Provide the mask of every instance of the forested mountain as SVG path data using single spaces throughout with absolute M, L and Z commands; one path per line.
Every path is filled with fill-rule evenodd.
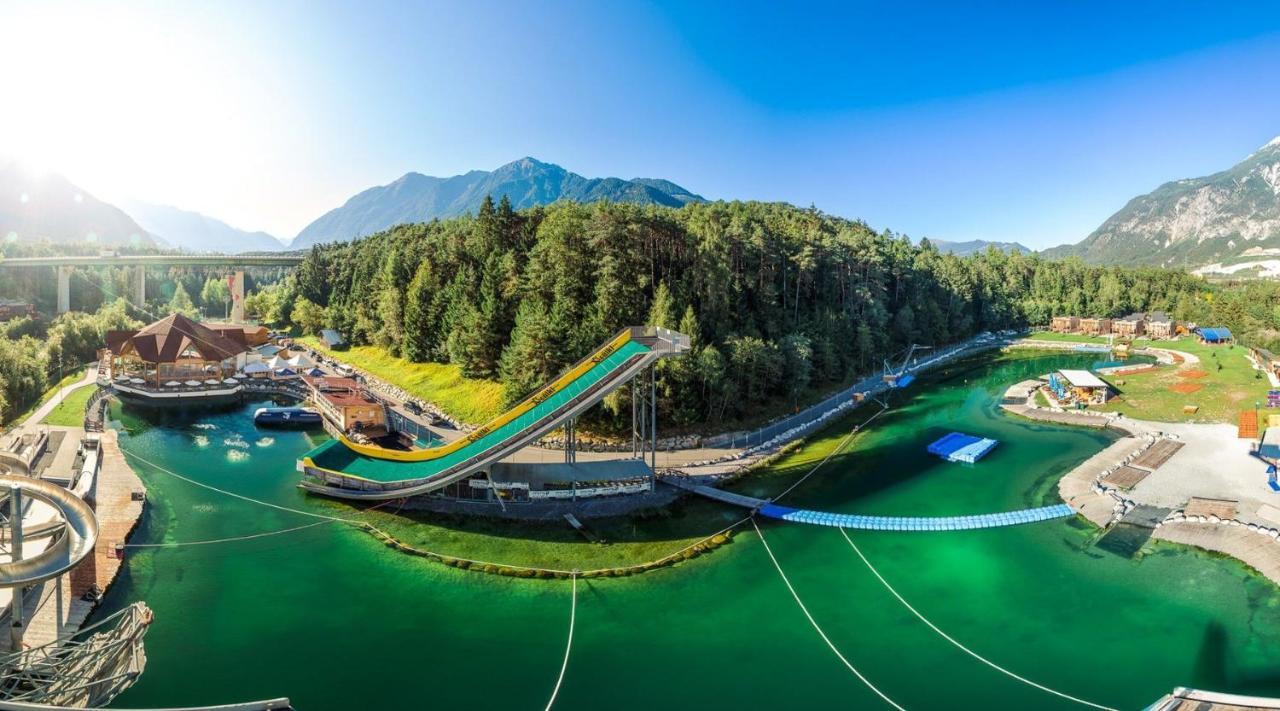
M 523 396 L 625 325 L 650 324 L 675 328 L 693 337 L 693 353 L 660 366 L 661 408 L 668 423 L 716 425 L 764 411 L 783 411 L 877 366 L 910 344 L 945 345 L 987 330 L 1046 323 L 1052 314 L 1164 309 L 1185 317 L 1222 304 L 1203 300 L 1204 281 L 1184 273 L 1152 268 L 1134 270 L 1096 267 L 992 250 L 965 259 L 887 232 L 875 233 L 867 225 L 784 204 L 701 202 L 683 207 L 563 203 L 520 211 L 486 201 L 475 215 L 426 224 L 404 225 L 355 242 L 328 245 L 311 250 L 288 289 L 269 295 L 278 313 L 312 331 L 325 325 L 340 329 L 353 343 L 375 343 L 410 359 L 457 362 L 467 375 L 500 379 L 511 401 Z M 609 400 L 603 419 L 627 411 L 619 394 Z
M 159 205 L 133 200 L 121 202 L 121 207 L 141 226 L 173 247 L 195 252 L 240 253 L 244 252 L 277 251 L 284 249 L 283 243 L 265 232 L 251 232 L 235 228 L 222 221 L 199 213 L 165 205 Z
M 375 233 L 400 224 L 423 222 L 475 212 L 486 197 L 498 200 L 505 197 L 515 209 L 523 209 L 564 200 L 587 203 L 603 200 L 618 202 L 678 207 L 687 203 L 702 202 L 702 198 L 667 180 L 651 179 L 585 178 L 556 165 L 525 158 L 490 171 L 471 171 L 462 175 L 444 178 L 408 173 L 389 185 L 374 187 L 359 193 L 342 206 L 327 213 L 303 229 L 291 244 L 290 248 L 304 248 L 320 243 L 346 240 Z
M 1054 258 L 1076 255 L 1091 263 L 1126 264 L 1153 264 L 1194 267 L 1251 256 L 1274 256 L 1280 253 L 1280 138 L 1276 138 L 1231 169 L 1200 178 L 1179 180 L 1162 185 L 1151 193 L 1134 198 L 1079 244 L 1056 247 L 1045 251 L 1045 257 Z
M 0 159 L 0 239 L 13 234 L 15 241 L 29 244 L 44 241 L 58 243 L 91 242 L 106 245 L 149 245 L 154 243 L 152 236 L 119 208 L 101 201 L 60 175 L 31 172 L 16 162 Z
M 951 241 L 935 239 L 929 239 L 930 243 L 940 252 L 960 256 L 967 256 L 984 251 L 991 246 L 1006 252 L 1016 252 L 1022 254 L 1030 254 L 1032 250 L 1017 242 L 1001 242 L 981 240 L 957 241 Z

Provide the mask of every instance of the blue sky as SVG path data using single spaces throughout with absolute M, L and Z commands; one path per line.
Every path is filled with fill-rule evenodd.
M 1130 198 L 1169 180 L 1223 170 L 1280 133 L 1280 13 L 1267 4 L 1109 3 L 768 4 L 747 2 L 343 3 L 0 4 L 0 25 L 21 28 L 31 47 L 0 47 L 0 78 L 41 97 L 27 112 L 0 117 L 0 150 L 64 173 L 103 197 L 129 196 L 201 211 L 241 226 L 288 237 L 354 193 L 412 170 L 440 176 L 493 167 L 529 154 L 588 176 L 665 177 L 709 198 L 785 200 L 919 237 L 1016 240 L 1037 248 L 1081 239 Z M 55 61 L 30 62 L 33 51 Z

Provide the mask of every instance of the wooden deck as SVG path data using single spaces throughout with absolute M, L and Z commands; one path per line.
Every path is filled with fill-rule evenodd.
M 1074 509 L 1099 527 L 1104 527 L 1110 524 L 1114 516 L 1113 506 L 1116 502 L 1113 498 L 1097 494 L 1094 490 L 1094 483 L 1106 470 L 1116 468 L 1143 443 L 1136 437 L 1125 437 L 1116 441 L 1106 449 L 1082 463 L 1059 480 L 1058 486 L 1059 496 Z
M 1280 699 L 1211 692 L 1185 688 L 1179 688 L 1150 707 L 1150 711 L 1258 711 L 1266 709 L 1280 709 Z
M 1238 501 L 1192 497 L 1183 511 L 1188 516 L 1216 516 L 1221 520 L 1226 521 L 1235 518 L 1238 508 Z
M 1128 465 L 1118 467 L 1115 471 L 1102 477 L 1101 481 L 1106 484 L 1125 490 L 1131 489 L 1148 476 L 1151 472 L 1150 470 L 1133 467 Z
M 1166 462 L 1184 446 L 1183 442 L 1167 439 L 1158 441 L 1145 451 L 1132 462 L 1132 466 L 1142 468 L 1153 471 Z

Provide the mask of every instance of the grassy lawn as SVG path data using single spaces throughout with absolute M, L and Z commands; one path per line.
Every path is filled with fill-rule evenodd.
M 1032 340 L 1100 344 L 1105 345 L 1109 342 L 1106 336 L 1092 336 L 1077 334 L 1067 334 L 1051 332 L 1035 332 L 1026 337 Z M 1150 339 L 1141 338 L 1133 340 L 1133 347 L 1140 348 L 1154 344 Z M 1165 343 L 1177 343 L 1182 344 L 1186 341 L 1164 342 Z
M 70 393 L 56 406 L 46 416 L 42 422 L 49 425 L 78 427 L 83 425 L 85 407 L 96 389 L 92 384 L 78 389 Z M 76 376 L 77 381 L 81 376 Z
M 62 387 L 75 383 L 83 377 L 83 372 L 77 372 L 66 376 L 58 383 L 51 385 L 36 402 L 32 404 L 22 412 L 12 418 L 1 423 L 5 426 L 12 424 L 22 423 L 37 409 L 42 405 L 50 400 L 58 391 Z
M 296 340 L 336 359 L 363 370 L 424 400 L 433 403 L 450 416 L 467 423 L 480 424 L 501 413 L 502 385 L 492 381 L 462 377 L 459 366 L 439 363 L 415 363 L 392 356 L 378 346 L 358 346 L 334 352 L 314 337 L 303 337 Z
M 1235 423 L 1241 410 L 1253 409 L 1256 402 L 1266 403 L 1266 392 L 1271 388 L 1265 375 L 1254 369 L 1248 358 L 1248 349 L 1240 345 L 1205 345 L 1191 338 L 1186 337 L 1173 341 L 1137 341 L 1138 346 L 1150 344 L 1195 355 L 1200 359 L 1199 363 L 1160 367 L 1145 373 L 1104 377 L 1120 394 L 1102 409 L 1124 413 L 1128 417 L 1167 422 L 1212 422 Z M 1039 340 L 1106 342 L 1095 337 L 1037 333 L 1030 337 Z M 1196 414 L 1185 414 L 1183 408 L 1188 405 L 1199 406 Z M 1201 386 L 1193 392 L 1179 392 L 1175 387 L 1189 390 Z M 1200 377 L 1191 377 L 1197 370 L 1205 374 Z
M 590 529 L 606 542 L 590 542 L 562 521 L 545 523 L 497 521 L 412 512 L 368 511 L 359 517 L 407 544 L 444 555 L 500 564 L 570 570 L 585 570 L 636 565 L 664 558 L 713 534 L 743 517 L 744 512 L 716 502 L 699 499 L 685 501 L 648 517 L 600 519 L 587 522 Z

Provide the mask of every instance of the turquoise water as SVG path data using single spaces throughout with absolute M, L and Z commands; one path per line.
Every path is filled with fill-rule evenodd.
M 227 702 L 284 695 L 306 711 L 374 707 L 543 708 L 560 669 L 569 615 L 570 583 L 477 575 L 394 553 L 354 528 L 327 524 L 279 536 L 219 545 L 133 550 L 104 612 L 142 598 L 156 611 L 145 674 L 115 705 L 129 707 Z M 1280 604 L 1275 587 L 1234 561 L 1169 545 L 1148 546 L 1137 560 L 1098 550 L 1095 531 L 1077 518 L 1012 528 L 933 534 L 850 532 L 873 564 L 921 613 L 979 653 L 1036 681 L 1106 705 L 1136 710 L 1178 685 L 1280 696 Z M 885 708 L 839 661 L 807 623 L 751 529 L 710 556 L 634 578 L 580 581 L 573 652 L 556 709 Z M 786 500 L 787 505 L 833 511 L 895 515 L 960 515 L 1055 504 L 1058 475 L 1111 441 L 1107 433 L 1035 424 L 1004 415 L 994 406 L 1007 384 L 1058 367 L 1088 365 L 1090 355 L 960 365 L 895 395 L 895 407 Z M 952 647 L 907 612 L 871 574 L 836 529 L 761 521 L 765 537 L 811 613 L 850 662 L 905 708 L 1067 709 L 1083 708 L 1006 678 Z M 329 514 L 351 510 L 298 492 L 294 458 L 321 442 L 299 432 L 257 431 L 247 416 L 257 404 L 241 410 L 158 421 L 115 410 L 124 449 L 212 485 L 279 504 Z M 306 525 L 310 519 L 214 494 L 140 465 L 152 505 L 133 542 L 204 540 Z M 945 463 L 923 451 L 927 444 L 951 429 L 1000 439 L 1002 444 L 976 465 Z
M 628 341 L 619 348 L 550 397 L 479 439 L 438 458 L 420 462 L 401 462 L 364 456 L 335 441 L 326 444 L 308 453 L 317 466 L 382 482 L 391 482 L 427 478 L 474 457 L 523 432 L 587 390 L 623 365 L 635 355 L 647 352 L 650 348 L 638 342 Z

